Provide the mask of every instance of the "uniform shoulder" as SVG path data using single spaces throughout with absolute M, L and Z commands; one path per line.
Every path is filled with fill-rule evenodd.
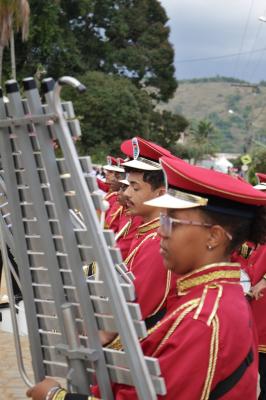
M 220 300 L 223 294 L 223 287 L 221 284 L 213 283 L 214 284 L 209 284 L 204 287 L 198 306 L 195 311 L 193 318 L 194 320 L 198 320 L 203 322 L 210 326 L 214 318 L 217 314 L 218 309 L 220 304 Z
M 105 200 L 109 200 L 115 198 L 113 197 L 117 197 L 118 193 L 116 192 L 112 192 L 107 194 L 106 193 Z

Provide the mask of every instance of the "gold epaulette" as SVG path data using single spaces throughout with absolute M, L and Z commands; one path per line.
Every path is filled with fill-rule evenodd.
M 198 320 L 205 322 L 209 327 L 213 320 L 216 315 L 219 305 L 220 299 L 222 296 L 223 290 L 223 286 L 218 283 L 214 283 L 205 286 L 198 306 L 195 312 L 193 319 Z

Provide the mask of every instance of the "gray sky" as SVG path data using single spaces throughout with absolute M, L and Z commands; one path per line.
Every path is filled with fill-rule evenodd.
M 258 17 L 266 14 L 266 0 L 160 0 L 166 11 L 169 18 L 169 25 L 171 29 L 170 40 L 175 50 L 175 57 L 176 75 L 178 79 L 187 79 L 220 75 L 238 78 L 253 82 L 258 82 L 266 79 L 266 22 L 259 21 Z M 205 59 L 200 61 L 194 59 Z

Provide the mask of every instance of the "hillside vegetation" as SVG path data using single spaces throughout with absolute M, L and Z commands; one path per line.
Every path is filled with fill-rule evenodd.
M 265 81 L 258 85 L 258 90 L 248 87 L 242 87 L 234 86 L 237 82 L 232 79 L 217 77 L 217 78 L 186 81 L 180 81 L 179 86 L 173 98 L 166 104 L 161 106 L 162 108 L 185 116 L 189 121 L 206 119 L 210 120 L 220 133 L 220 145 L 221 151 L 238 152 L 244 152 L 251 143 L 262 142 L 266 144 L 266 92 Z

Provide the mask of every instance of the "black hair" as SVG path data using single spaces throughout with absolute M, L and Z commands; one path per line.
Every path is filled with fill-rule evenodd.
M 250 241 L 256 244 L 262 244 L 266 242 L 266 206 L 249 206 L 252 208 L 253 218 L 236 215 L 230 215 L 225 213 L 227 212 L 222 213 L 208 210 L 207 208 L 202 208 L 201 211 L 204 215 L 206 221 L 214 225 L 216 224 L 221 226 L 227 230 L 232 236 L 232 240 L 231 240 L 227 249 L 228 254 L 239 247 L 242 243 L 246 241 Z
M 126 173 L 133 172 L 139 173 L 143 175 L 143 181 L 151 185 L 152 190 L 155 190 L 163 186 L 165 186 L 165 183 L 164 174 L 162 170 L 145 171 L 140 169 L 137 169 L 124 166 Z
M 231 234 L 232 238 L 227 249 L 228 253 L 229 254 L 240 246 L 246 241 L 252 242 L 255 244 L 262 244 L 266 243 L 266 206 L 258 206 L 242 203 L 232 200 L 212 195 L 197 192 L 189 191 L 189 193 L 199 196 L 206 196 L 208 199 L 208 204 L 204 207 L 200 207 L 198 211 L 202 212 L 207 222 L 213 225 L 220 225 Z M 188 192 L 186 189 L 181 191 Z M 176 187 L 169 186 L 174 188 L 176 191 Z

